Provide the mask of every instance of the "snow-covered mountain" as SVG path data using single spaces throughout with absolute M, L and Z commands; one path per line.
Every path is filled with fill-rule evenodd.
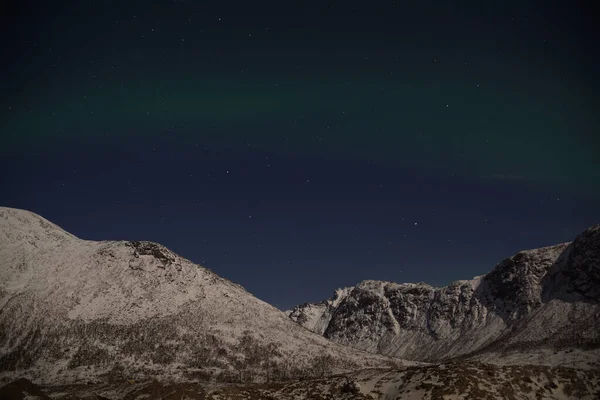
M 53 384 L 115 378 L 166 377 L 182 381 L 187 379 L 240 380 L 267 379 L 326 374 L 370 366 L 380 366 L 397 362 L 382 356 L 369 354 L 331 342 L 290 321 L 284 313 L 253 296 L 241 287 L 185 259 L 156 243 L 135 241 L 90 241 L 79 239 L 34 213 L 10 208 L 0 208 L 0 376 L 3 380 L 26 377 L 38 383 Z
M 533 357 L 529 361 L 551 364 L 560 363 L 560 357 L 539 358 L 540 354 L 564 352 L 571 352 L 575 349 L 587 349 L 599 356 L 600 340 L 600 224 L 583 231 L 573 242 L 538 249 L 522 251 L 498 264 L 488 274 L 468 280 L 457 281 L 446 287 L 436 288 L 423 283 L 397 283 L 378 281 L 364 281 L 352 288 L 338 290 L 332 299 L 318 304 L 303 304 L 288 312 L 290 319 L 334 341 L 371 352 L 419 360 L 429 361 L 468 355 L 489 361 L 500 359 L 522 362 L 524 357 Z M 566 355 L 563 360 L 572 359 Z

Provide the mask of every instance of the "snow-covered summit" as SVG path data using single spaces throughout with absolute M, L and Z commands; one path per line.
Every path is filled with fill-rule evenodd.
M 23 210 L 5 207 L 0 207 L 0 243 L 3 247 L 8 245 L 23 244 L 28 244 L 35 247 L 46 244 L 53 244 L 73 240 L 78 240 L 75 236 L 65 231 L 56 225 L 42 217 L 32 212 Z
M 345 371 L 370 365 L 387 365 L 390 359 L 365 353 L 333 343 L 293 323 L 279 310 L 253 296 L 241 287 L 155 243 L 140 241 L 91 241 L 79 239 L 39 216 L 28 211 L 0 207 L 0 376 L 27 376 L 39 382 L 72 382 L 120 375 L 186 379 L 264 379 L 268 376 L 280 378 Z

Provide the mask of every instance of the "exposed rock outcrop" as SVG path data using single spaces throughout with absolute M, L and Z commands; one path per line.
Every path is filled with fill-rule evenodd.
M 413 284 L 401 284 L 379 281 L 363 281 L 354 287 L 341 291 L 344 295 L 333 304 L 332 300 L 317 304 L 305 304 L 295 307 L 289 314 L 290 318 L 308 328 L 334 341 L 371 352 L 419 360 L 436 360 L 484 352 L 504 352 L 535 349 L 590 348 L 600 347 L 600 224 L 585 231 L 572 242 L 538 249 L 522 251 L 498 263 L 488 274 L 468 280 L 457 281 L 446 287 L 436 288 L 423 283 Z M 326 327 L 313 323 L 314 308 L 323 311 L 319 321 L 329 321 Z

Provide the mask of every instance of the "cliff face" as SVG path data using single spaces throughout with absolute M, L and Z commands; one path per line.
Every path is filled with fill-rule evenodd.
M 315 304 L 311 303 L 305 303 L 291 310 L 285 311 L 285 314 L 292 320 L 313 332 L 323 335 L 331 320 L 333 314 L 341 302 L 345 300 L 355 287 L 348 287 L 341 289 L 337 289 L 331 298 Z
M 445 287 L 435 288 L 425 284 L 401 284 L 379 281 L 365 281 L 343 292 L 345 296 L 334 306 L 325 306 L 329 322 L 324 330 L 302 322 L 305 311 L 315 306 L 308 304 L 296 307 L 290 314 L 290 318 L 334 341 L 372 352 L 418 360 L 435 360 L 484 352 L 505 352 L 513 349 L 597 347 L 600 335 L 600 250 L 600 225 L 596 225 L 579 235 L 574 242 L 537 249 L 522 251 L 498 264 L 486 275 L 469 280 L 455 282 Z
M 156 243 L 133 241 L 112 241 L 100 242 L 81 240 L 34 213 L 0 207 L 0 377 L 26 377 L 41 383 L 79 382 L 97 379 L 151 377 L 185 380 L 190 379 L 257 380 L 346 371 L 366 366 L 387 365 L 389 360 L 381 356 L 368 354 L 333 343 L 293 323 L 282 312 L 253 296 L 241 287 L 185 259 Z

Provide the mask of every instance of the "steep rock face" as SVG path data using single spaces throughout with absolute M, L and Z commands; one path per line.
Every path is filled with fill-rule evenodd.
M 600 313 L 600 224 L 585 231 L 573 242 L 538 249 L 522 251 L 502 261 L 489 274 L 469 280 L 457 281 L 446 287 L 435 288 L 423 283 L 415 284 L 401 284 L 379 281 L 363 281 L 351 290 L 337 306 L 329 308 L 329 323 L 323 332 L 324 336 L 334 341 L 372 352 L 419 360 L 435 360 L 484 352 L 510 352 L 519 349 L 579 347 L 597 347 L 600 334 Z M 309 305 L 295 307 L 291 315 L 301 315 Z M 310 324 L 303 325 L 317 332 Z
M 329 324 L 334 311 L 338 306 L 348 295 L 354 288 L 352 287 L 336 289 L 334 294 L 331 298 L 315 304 L 311 303 L 305 303 L 292 309 L 284 312 L 293 321 L 303 326 L 311 331 L 322 335 Z
M 600 302 L 600 225 L 596 225 L 580 234 L 564 253 L 545 277 L 544 286 L 546 299 L 557 298 L 562 298 L 570 300 L 580 300 L 592 302 Z
M 552 346 L 559 349 L 577 348 L 584 349 L 600 349 L 600 225 L 596 225 L 580 234 L 566 249 L 549 269 L 540 284 L 541 299 L 543 304 L 528 315 L 514 328 L 512 334 L 499 347 L 504 350 L 511 348 L 515 349 L 522 348 L 528 349 L 538 346 Z
M 120 241 L 93 242 L 79 239 L 39 216 L 26 211 L 0 207 L 0 378 L 25 377 L 41 383 L 77 382 L 97 379 L 149 377 L 188 379 L 252 380 L 338 372 L 363 366 L 387 364 L 388 359 L 341 346 L 308 331 L 289 320 L 284 313 L 256 298 L 239 286 L 185 259 L 156 243 Z

